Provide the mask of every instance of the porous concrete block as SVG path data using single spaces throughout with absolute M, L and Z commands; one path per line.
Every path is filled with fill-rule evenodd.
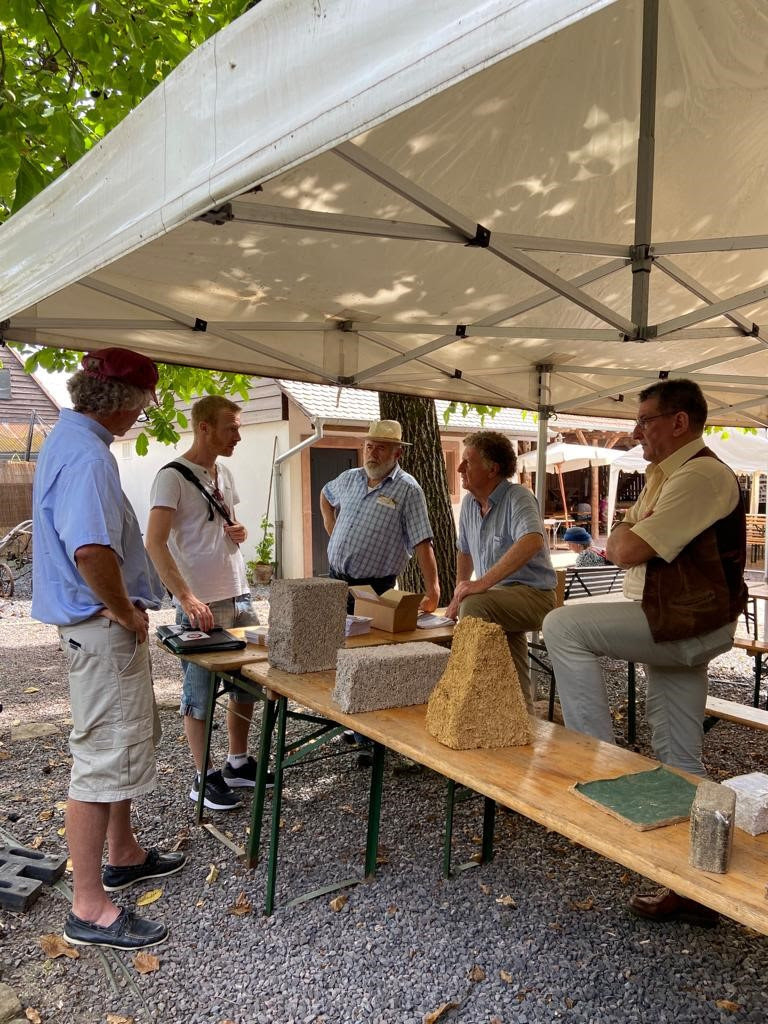
M 348 587 L 343 581 L 317 578 L 272 581 L 270 592 L 269 633 L 268 661 L 272 665 L 289 673 L 301 673 L 326 670 L 335 668 L 338 649 L 343 645 Z
M 332 696 L 343 712 L 356 713 L 394 707 L 400 707 L 425 703 L 446 668 L 450 651 L 430 642 L 411 642 L 401 644 L 342 650 L 338 652 L 335 687 Z
M 533 732 L 515 667 L 510 654 L 505 634 L 499 625 L 468 616 L 459 622 L 454 632 L 453 644 L 446 670 L 429 699 L 426 722 L 427 730 L 440 742 L 454 749 L 490 748 L 523 745 L 532 743 Z
M 734 791 L 711 781 L 702 781 L 697 788 L 690 814 L 690 835 L 689 862 L 692 867 L 705 871 L 719 873 L 726 873 L 731 853 L 736 804 L 736 795 Z
M 768 831 L 768 775 L 758 772 L 754 772 L 729 779 L 724 781 L 723 785 L 734 790 L 736 794 L 736 802 L 735 823 L 737 827 L 752 835 L 757 835 Z

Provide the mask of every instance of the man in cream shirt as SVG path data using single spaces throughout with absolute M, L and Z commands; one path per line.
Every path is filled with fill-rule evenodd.
M 566 727 L 614 743 L 612 721 L 599 660 L 602 656 L 645 664 L 647 687 L 646 711 L 654 753 L 661 762 L 704 776 L 702 749 L 709 660 L 731 648 L 737 620 L 745 605 L 745 518 L 738 483 L 732 471 L 706 448 L 702 436 L 708 412 L 703 393 L 694 382 L 682 379 L 659 382 L 641 392 L 634 437 L 640 442 L 649 465 L 646 485 L 634 506 L 608 539 L 606 556 L 626 570 L 623 602 L 580 602 L 554 610 L 544 619 L 543 632 L 554 669 Z M 634 902 L 656 898 L 636 897 L 630 906 L 636 913 L 659 920 L 680 917 L 690 900 L 673 906 L 668 901 L 647 913 Z

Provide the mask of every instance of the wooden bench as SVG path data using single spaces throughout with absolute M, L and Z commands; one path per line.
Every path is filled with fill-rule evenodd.
M 655 768 L 658 762 L 545 721 L 534 721 L 534 742 L 529 746 L 455 751 L 437 742 L 425 729 L 425 706 L 394 708 L 347 716 L 331 700 L 334 672 L 291 675 L 261 663 L 245 667 L 243 675 L 265 688 L 268 706 L 278 704 L 266 717 L 278 722 L 275 734 L 275 773 L 270 840 L 267 913 L 271 911 L 277 868 L 284 766 L 296 757 L 285 745 L 285 709 L 288 700 L 338 726 L 360 732 L 374 743 L 374 765 L 371 772 L 365 866 L 367 877 L 375 873 L 381 804 L 384 748 L 393 750 L 484 796 L 489 803 L 503 805 L 654 881 L 702 903 L 768 935 L 768 901 L 764 899 L 765 866 L 768 855 L 768 834 L 755 837 L 736 829 L 728 872 L 723 875 L 699 871 L 688 864 L 689 828 L 688 821 L 648 831 L 639 831 L 571 792 L 573 783 Z M 258 849 L 261 821 L 252 815 L 249 853 L 252 864 Z M 272 737 L 263 731 L 259 759 L 269 759 Z M 492 826 L 491 814 L 486 813 L 484 825 Z M 332 884 L 311 895 L 332 891 Z M 362 879 L 354 878 L 340 884 L 349 885 Z
M 753 704 L 755 708 L 759 707 L 760 701 L 762 676 L 765 658 L 768 653 L 768 642 L 750 637 L 735 636 L 733 645 L 734 649 L 742 650 L 754 659 L 754 681 Z
M 768 711 L 753 706 L 741 704 L 734 701 L 708 696 L 706 706 L 706 716 L 704 726 L 706 732 L 719 720 L 723 720 L 750 727 L 760 730 L 768 731 Z

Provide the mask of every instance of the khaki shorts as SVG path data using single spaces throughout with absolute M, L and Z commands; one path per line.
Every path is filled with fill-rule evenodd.
M 151 666 L 148 641 L 138 646 L 135 634 L 109 619 L 97 616 L 74 626 L 60 627 L 59 632 L 69 663 L 69 681 L 73 727 L 69 740 L 73 761 L 69 796 L 75 800 L 97 803 L 122 801 L 153 790 L 157 783 L 154 747 L 161 733 L 152 685 Z

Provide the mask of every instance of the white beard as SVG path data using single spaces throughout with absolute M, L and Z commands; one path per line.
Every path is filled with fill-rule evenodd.
M 396 464 L 394 459 L 386 463 L 380 463 L 376 464 L 369 460 L 364 463 L 364 467 L 368 476 L 369 480 L 380 481 L 389 474 Z

